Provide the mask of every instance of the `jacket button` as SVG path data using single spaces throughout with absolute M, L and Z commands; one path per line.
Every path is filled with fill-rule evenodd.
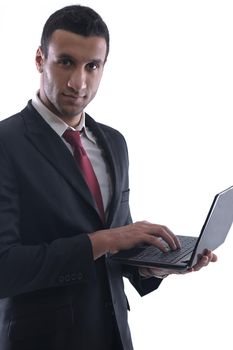
M 79 280 L 82 280 L 83 279 L 83 275 L 80 271 L 78 274 L 77 272 L 77 277 L 75 277 Z
M 59 282 L 62 283 L 64 283 L 65 278 L 64 277 L 62 274 L 59 278 Z
M 71 278 L 69 274 L 66 274 L 65 276 L 65 280 L 66 282 L 70 282 Z
M 71 276 L 71 280 L 74 281 L 78 278 L 77 277 L 76 273 L 72 273 Z

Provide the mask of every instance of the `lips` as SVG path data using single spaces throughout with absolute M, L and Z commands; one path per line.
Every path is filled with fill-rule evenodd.
M 63 96 L 74 99 L 76 100 L 77 99 L 86 97 L 85 96 L 85 94 L 76 94 L 76 95 L 67 93 L 63 93 Z

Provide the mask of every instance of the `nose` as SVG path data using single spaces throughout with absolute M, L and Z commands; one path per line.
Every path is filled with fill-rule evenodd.
M 80 90 L 84 90 L 86 87 L 87 86 L 86 79 L 87 78 L 85 70 L 81 67 L 75 69 L 70 76 L 67 84 L 69 88 L 71 88 L 75 91 L 79 92 Z

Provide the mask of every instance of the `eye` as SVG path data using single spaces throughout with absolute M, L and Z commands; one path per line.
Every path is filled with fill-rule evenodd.
M 63 66 L 68 67 L 72 65 L 73 65 L 73 61 L 71 59 L 67 58 L 61 58 L 59 59 L 58 60 L 58 64 L 62 65 Z
M 87 64 L 87 66 L 88 70 L 93 71 L 99 68 L 99 64 L 96 62 L 91 62 Z

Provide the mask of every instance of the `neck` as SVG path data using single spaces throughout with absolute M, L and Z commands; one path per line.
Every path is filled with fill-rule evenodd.
M 55 107 L 48 99 L 45 94 L 41 94 L 41 90 L 38 94 L 38 96 L 41 102 L 53 113 L 58 117 L 63 120 L 66 124 L 74 128 L 75 128 L 79 125 L 83 115 L 83 111 L 78 114 L 79 115 L 73 115 L 75 116 L 61 114 Z

